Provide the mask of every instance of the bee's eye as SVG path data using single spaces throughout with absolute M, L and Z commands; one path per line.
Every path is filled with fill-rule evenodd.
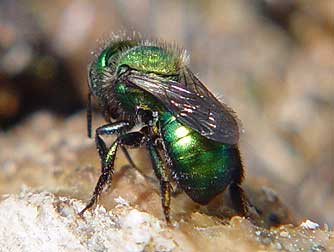
M 98 72 L 101 71 L 105 70 L 106 67 L 111 67 L 113 63 L 117 57 L 116 57 L 124 48 L 135 45 L 138 42 L 134 41 L 130 41 L 126 40 L 127 41 L 121 41 L 113 43 L 108 47 L 103 50 L 100 54 L 96 62 L 96 67 Z
M 96 65 L 97 63 L 97 70 L 100 71 L 104 69 L 106 67 L 110 66 L 111 61 L 112 57 L 115 53 L 114 51 L 109 48 L 108 48 L 101 52 L 101 53 L 97 60 Z

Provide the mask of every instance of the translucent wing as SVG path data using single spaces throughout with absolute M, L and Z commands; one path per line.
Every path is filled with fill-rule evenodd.
M 223 143 L 236 144 L 239 139 L 239 130 L 237 120 L 231 109 L 217 100 L 208 90 L 189 70 L 186 69 L 181 73 L 179 81 L 168 80 L 152 75 L 142 74 L 132 69 L 120 79 L 125 82 L 145 90 L 159 100 L 167 109 L 173 113 L 177 120 L 193 129 L 209 139 Z

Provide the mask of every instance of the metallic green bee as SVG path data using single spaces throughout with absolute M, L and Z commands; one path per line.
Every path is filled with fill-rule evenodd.
M 90 65 L 88 74 L 90 91 L 87 117 L 88 133 L 91 137 L 91 94 L 96 97 L 102 109 L 107 124 L 96 129 L 95 139 L 98 152 L 101 159 L 102 171 L 91 200 L 81 213 L 93 206 L 105 185 L 111 182 L 117 148 L 121 146 L 131 164 L 135 166 L 127 151 L 126 146 L 133 147 L 146 146 L 151 158 L 155 175 L 160 181 L 162 205 L 167 223 L 170 223 L 170 197 L 172 189 L 171 181 L 175 181 L 180 188 L 194 201 L 201 204 L 206 204 L 218 194 L 222 192 L 229 186 L 232 201 L 235 208 L 241 215 L 245 214 L 246 210 L 243 191 L 240 186 L 243 178 L 243 168 L 238 147 L 239 133 L 238 123 L 233 111 L 215 98 L 194 74 L 189 70 L 184 53 L 172 46 L 157 42 L 143 41 L 131 38 L 112 41 L 101 51 Z M 116 134 L 117 138 L 108 148 L 100 136 Z M 139 124 L 143 125 L 141 130 L 133 132 L 133 127 Z M 159 154 L 163 152 L 164 158 Z

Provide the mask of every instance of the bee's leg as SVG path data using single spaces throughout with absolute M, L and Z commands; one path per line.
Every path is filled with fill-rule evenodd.
M 103 166 L 103 161 L 105 160 L 107 152 L 107 148 L 105 143 L 102 139 L 101 136 L 106 135 L 120 134 L 123 130 L 123 132 L 131 128 L 129 122 L 125 121 L 119 121 L 121 122 L 110 123 L 112 124 L 107 124 L 97 128 L 95 134 L 95 139 L 96 147 L 100 157 L 102 168 Z
M 140 132 L 132 132 L 120 136 L 114 141 L 108 150 L 107 149 L 105 144 L 101 137 L 97 133 L 96 138 L 96 143 L 101 159 L 102 167 L 101 174 L 98 181 L 96 185 L 92 196 L 89 202 L 86 207 L 78 214 L 82 216 L 85 211 L 93 206 L 96 202 L 101 193 L 106 185 L 110 185 L 114 168 L 114 163 L 117 150 L 119 145 L 123 146 L 124 145 L 135 147 L 139 147 L 143 143 L 144 139 L 144 135 Z
M 241 184 L 244 177 L 244 174 L 243 167 L 240 155 L 238 148 L 234 149 L 236 156 L 237 154 L 237 160 L 239 160 L 235 165 L 235 169 L 233 170 L 232 177 L 232 181 L 230 185 L 229 186 L 229 191 L 233 207 L 239 215 L 243 216 L 247 216 L 248 212 L 248 204 L 247 199 L 243 190 L 240 185 Z
M 169 179 L 169 175 L 167 170 L 163 163 L 155 145 L 152 141 L 153 140 L 149 140 L 147 144 L 147 148 L 148 148 L 156 177 L 159 179 L 160 183 L 161 193 L 161 197 L 162 205 L 165 217 L 167 224 L 170 224 L 170 204 L 171 192 L 172 188 Z
M 244 191 L 243 190 L 240 186 L 240 185 L 234 182 L 229 185 L 229 191 L 232 203 L 235 210 L 242 216 L 248 215 L 247 214 L 248 210 L 247 209 L 247 203 Z
M 108 135 L 119 134 L 123 131 L 131 128 L 130 124 L 126 121 L 119 121 L 121 122 L 117 122 L 109 124 L 104 125 L 96 129 L 96 133 L 95 140 L 97 142 L 96 138 L 101 136 L 104 135 Z M 126 158 L 132 167 L 134 168 L 146 178 L 146 174 L 145 176 L 140 169 L 136 166 L 129 153 L 125 146 L 121 146 L 123 152 Z M 101 161 L 102 160 L 104 160 L 107 151 L 104 142 L 101 142 L 101 145 L 96 144 Z

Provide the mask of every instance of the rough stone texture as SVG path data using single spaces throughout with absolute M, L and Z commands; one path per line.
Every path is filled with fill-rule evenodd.
M 76 200 L 63 197 L 59 198 L 50 193 L 45 192 L 33 194 L 35 193 L 24 192 L 19 195 L 10 197 L 1 203 L 0 208 L 0 224 L 2 228 L 0 232 L 0 245 L 3 251 L 142 251 L 147 247 L 151 247 L 153 251 L 172 251 L 176 246 L 172 239 L 168 237 L 168 233 L 162 228 L 160 222 L 155 218 L 147 213 L 141 212 L 126 205 L 117 205 L 112 212 L 108 212 L 102 207 L 97 208 L 91 213 L 86 213 L 84 219 L 80 218 L 77 213 L 83 206 L 82 202 Z
M 167 227 L 164 222 L 150 214 L 131 207 L 126 200 L 120 198 L 116 199 L 117 204 L 110 212 L 100 206 L 88 212 L 81 218 L 76 214 L 85 206 L 81 201 L 64 197 L 57 197 L 49 192 L 33 193 L 25 191 L 17 195 L 9 196 L 0 203 L 0 251 L 111 251 L 115 252 L 156 251 L 242 251 L 334 251 L 334 233 L 323 230 L 313 223 L 308 222 L 298 227 L 288 225 L 268 230 L 254 226 L 248 220 L 238 217 L 233 217 L 228 223 L 223 225 L 213 218 L 199 213 L 193 213 L 188 221 L 183 220 L 177 223 L 172 227 Z
M 333 231 L 329 231 L 326 225 L 317 225 L 308 221 L 302 224 L 280 200 L 278 195 L 268 187 L 263 187 L 257 178 L 248 176 L 244 186 L 249 199 L 254 206 L 261 211 L 260 216 L 255 215 L 249 220 L 238 217 L 229 218 L 233 215 L 233 211 L 229 206 L 229 198 L 222 195 L 207 206 L 198 206 L 182 193 L 172 199 L 172 213 L 173 227 L 167 227 L 163 218 L 158 187 L 154 180 L 147 180 L 137 171 L 129 167 L 121 152 L 117 155 L 116 169 L 110 191 L 103 194 L 99 202 L 100 206 L 85 213 L 83 220 L 77 214 L 88 200 L 99 175 L 99 162 L 93 141 L 84 136 L 85 128 L 83 112 L 64 121 L 59 120 L 50 114 L 42 112 L 34 115 L 26 121 L 5 134 L 0 135 L 0 193 L 6 195 L 0 203 L 0 251 L 221 251 L 334 251 Z M 145 174 L 152 176 L 152 171 L 144 150 L 139 150 L 130 152 Z M 276 227 L 280 223 L 296 223 Z

